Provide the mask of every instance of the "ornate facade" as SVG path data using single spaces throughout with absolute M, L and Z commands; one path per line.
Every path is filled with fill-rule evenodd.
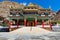
M 13 25 L 19 25 L 32 26 L 41 25 L 43 20 L 44 22 L 44 24 L 49 24 L 49 21 L 52 20 L 55 14 L 50 8 L 43 8 L 40 6 L 30 3 L 28 6 L 24 6 L 21 8 L 12 8 L 10 9 L 10 13 L 9 17 L 12 22 Z

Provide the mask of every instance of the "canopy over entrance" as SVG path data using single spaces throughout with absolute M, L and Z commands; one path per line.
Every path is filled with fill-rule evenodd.
M 34 21 L 36 19 L 34 18 L 27 18 L 27 21 Z

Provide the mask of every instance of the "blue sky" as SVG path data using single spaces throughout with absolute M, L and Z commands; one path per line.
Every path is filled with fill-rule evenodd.
M 47 7 L 51 6 L 52 10 L 56 12 L 60 9 L 60 0 L 11 0 L 19 3 L 27 3 L 27 5 L 30 1 L 31 2 L 35 4 L 37 4 L 45 8 L 49 8 Z M 0 0 L 1 3 L 2 0 Z

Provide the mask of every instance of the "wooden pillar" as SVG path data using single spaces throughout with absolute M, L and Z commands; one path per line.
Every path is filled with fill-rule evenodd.
M 11 30 L 12 22 L 10 20 L 9 23 L 9 33 Z
M 18 18 L 17 20 L 17 29 L 18 27 Z
M 52 30 L 52 21 L 50 19 L 50 27 Z
M 24 26 L 26 26 L 26 19 L 24 19 Z
M 34 26 L 35 25 L 36 27 L 37 23 L 37 18 L 35 18 Z
M 42 20 L 42 28 L 44 28 L 44 20 Z

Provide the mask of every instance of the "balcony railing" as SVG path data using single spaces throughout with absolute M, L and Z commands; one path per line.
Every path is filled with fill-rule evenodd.
M 47 15 L 50 16 L 52 15 Z
M 46 15 L 42 15 L 40 16 L 44 16 Z

